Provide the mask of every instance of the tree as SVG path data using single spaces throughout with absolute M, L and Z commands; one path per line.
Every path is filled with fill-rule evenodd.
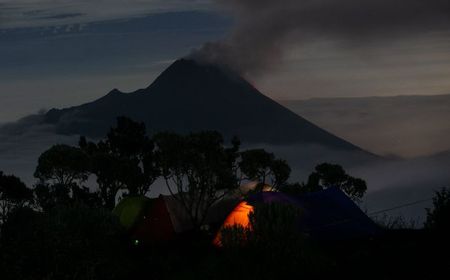
M 89 192 L 89 189 L 82 185 L 89 178 L 90 174 L 91 161 L 89 156 L 81 148 L 64 145 L 55 145 L 43 153 L 39 158 L 37 167 L 34 176 L 40 180 L 34 188 L 34 193 L 37 205 L 43 210 L 47 210 L 61 204 L 65 204 L 74 202 L 81 203 L 92 206 L 97 206 L 96 200 L 97 194 Z
M 120 189 L 125 189 L 127 178 L 133 177 L 127 171 L 131 164 L 126 164 L 123 159 L 122 161 L 114 155 L 109 153 L 109 149 L 104 142 L 97 143 L 99 144 L 90 143 L 89 148 L 91 149 L 90 153 L 91 167 L 90 171 L 95 175 L 99 191 L 99 195 L 102 201 L 103 206 L 109 209 L 114 208 L 117 194 Z M 134 178 L 139 179 L 139 175 Z
M 323 163 L 316 166 L 314 171 L 309 175 L 307 183 L 286 185 L 283 189 L 283 191 L 296 194 L 319 191 L 332 187 L 338 187 L 348 195 L 353 201 L 359 201 L 364 195 L 367 189 L 366 183 L 363 179 L 352 177 L 346 173 L 342 166 L 328 163 Z
M 435 192 L 435 196 L 433 199 L 433 209 L 427 209 L 427 219 L 425 225 L 426 228 L 443 232 L 450 232 L 450 188 L 444 188 L 439 191 Z
M 276 159 L 272 162 L 271 166 L 272 174 L 272 186 L 276 189 L 278 189 L 288 182 L 287 181 L 289 178 L 291 173 L 291 169 L 287 162 L 287 161 L 280 159 Z
M 129 195 L 144 195 L 149 191 L 150 187 L 159 176 L 159 170 L 155 164 L 154 155 L 154 143 L 147 137 L 144 123 L 135 122 L 125 117 L 119 117 L 117 120 L 117 126 L 110 129 L 105 139 L 96 143 L 87 141 L 85 137 L 81 137 L 79 143 L 80 148 L 90 157 L 90 171 L 96 175 L 100 196 L 104 205 L 108 208 L 114 208 L 116 197 L 119 190 L 127 190 Z
M 239 165 L 241 171 L 245 176 L 247 180 L 258 181 L 262 185 L 269 183 L 275 190 L 287 182 L 289 178 L 291 171 L 290 167 L 285 160 L 276 159 L 274 154 L 261 149 L 255 149 L 253 150 L 248 150 L 241 153 L 241 161 Z
M 9 213 L 13 210 L 21 207 L 27 204 L 32 202 L 33 197 L 32 195 L 32 191 L 26 187 L 26 186 L 19 178 L 12 175 L 6 175 L 0 170 L 0 222 L 3 223 L 7 220 Z
M 35 185 L 33 190 L 35 198 L 35 203 L 38 208 L 43 211 L 47 211 L 59 205 L 66 205 L 70 203 L 71 199 L 70 192 L 70 188 L 66 186 L 55 184 L 55 185 L 43 183 L 39 183 Z
M 106 142 L 109 147 L 111 152 L 126 163 L 124 167 L 127 169 L 127 174 L 132 175 L 125 180 L 129 193 L 133 195 L 144 195 L 149 191 L 150 187 L 159 176 L 159 171 L 154 160 L 154 143 L 146 134 L 145 123 L 139 123 L 125 117 L 119 117 L 117 120 L 117 127 L 111 129 L 108 134 Z
M 56 185 L 71 187 L 76 183 L 81 183 L 86 181 L 89 176 L 89 160 L 86 154 L 79 148 L 66 145 L 55 145 L 43 153 L 39 158 L 37 167 L 35 171 L 34 176 L 39 179 L 43 183 L 50 183 Z
M 91 192 L 90 189 L 84 186 L 74 186 L 71 188 L 62 185 L 56 184 L 51 184 L 39 183 L 34 186 L 35 206 L 39 207 L 42 211 L 48 211 L 58 206 L 65 205 L 84 205 L 90 207 L 97 208 L 103 205 L 102 204 L 98 192 Z
M 223 138 L 218 132 L 210 131 L 193 133 L 186 136 L 170 133 L 162 133 L 155 135 L 154 139 L 157 147 L 156 154 L 158 163 L 161 169 L 161 173 L 168 189 L 172 196 L 183 206 L 190 218 L 194 229 L 198 230 L 203 223 L 212 205 L 223 198 L 230 191 L 236 189 L 239 185 L 239 180 L 237 177 L 237 164 L 239 145 L 239 140 L 233 139 L 231 147 L 225 148 Z

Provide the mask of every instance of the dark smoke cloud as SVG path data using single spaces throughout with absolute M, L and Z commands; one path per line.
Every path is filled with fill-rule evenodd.
M 446 30 L 450 29 L 450 1 L 446 0 L 284 0 L 280 1 L 270 0 L 215 0 L 221 5 L 228 9 L 235 18 L 235 28 L 227 39 L 219 42 L 211 42 L 206 44 L 199 50 L 194 51 L 191 55 L 195 59 L 206 62 L 223 64 L 238 70 L 243 74 L 250 74 L 255 75 L 263 73 L 268 68 L 279 64 L 286 46 L 292 43 L 301 43 L 309 38 L 322 37 L 344 39 L 363 43 L 367 40 L 380 39 L 387 36 L 417 36 L 425 32 Z

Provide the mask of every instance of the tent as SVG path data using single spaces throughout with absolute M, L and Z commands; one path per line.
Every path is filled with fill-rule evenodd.
M 213 241 L 213 244 L 217 246 L 221 246 L 221 231 L 223 228 L 230 227 L 237 225 L 242 226 L 240 227 L 246 228 L 250 226 L 249 214 L 254 210 L 253 206 L 249 204 L 245 201 L 242 201 L 235 207 L 227 217 L 220 228 L 215 237 Z
M 164 199 L 161 197 L 151 199 L 141 196 L 139 197 L 127 197 L 120 201 L 113 211 L 114 214 L 118 216 L 121 224 L 128 230 L 130 237 L 134 240 L 136 244 L 149 244 L 157 242 L 172 240 L 175 236 L 175 232 L 171 220 L 170 215 L 167 209 Z
M 176 233 L 182 233 L 187 232 L 193 230 L 192 222 L 188 214 L 182 204 L 178 199 L 173 196 L 160 196 L 164 201 L 169 212 L 173 227 Z M 234 208 L 240 200 L 239 198 L 227 197 L 215 203 L 214 203 L 208 212 L 204 222 L 204 225 L 214 229 L 219 227 L 227 216 Z
M 220 246 L 220 232 L 224 227 L 231 226 L 238 224 L 244 227 L 248 227 L 248 219 L 242 218 L 243 213 L 251 211 L 258 203 L 285 203 L 293 206 L 299 209 L 301 214 L 296 222 L 299 231 L 315 239 L 322 240 L 340 240 L 371 237 L 379 234 L 381 230 L 349 197 L 338 188 L 330 188 L 322 191 L 302 194 L 294 196 L 279 192 L 262 192 L 249 196 L 244 204 L 240 203 L 231 213 L 227 218 L 219 230 L 213 243 Z
M 339 240 L 371 237 L 379 234 L 381 230 L 346 194 L 337 187 L 333 187 L 322 191 L 307 193 L 296 196 L 290 196 L 285 194 L 272 192 L 273 193 L 261 193 L 249 198 L 249 203 L 266 202 L 275 202 L 280 201 L 289 203 L 297 207 L 302 211 L 297 224 L 300 230 L 314 238 L 322 240 Z
M 135 197 L 127 197 L 121 200 L 112 212 L 119 217 L 120 223 L 127 229 L 132 239 L 137 243 L 145 243 L 145 244 L 172 240 L 181 234 L 186 233 L 193 230 L 192 222 L 184 207 L 176 197 L 162 195 L 157 198 L 151 199 L 143 196 Z M 220 226 L 225 218 L 235 206 L 238 201 L 234 198 L 227 198 L 216 203 L 212 206 L 205 220 L 204 224 L 214 230 Z

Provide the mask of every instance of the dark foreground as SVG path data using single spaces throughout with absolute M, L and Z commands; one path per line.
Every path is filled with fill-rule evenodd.
M 443 278 L 449 273 L 450 261 L 450 243 L 446 234 L 434 231 L 418 230 L 386 230 L 384 234 L 369 240 L 355 240 L 324 242 L 298 236 L 285 237 L 277 236 L 251 244 L 237 243 L 220 249 L 211 245 L 211 235 L 201 234 L 181 237 L 177 240 L 163 244 L 134 244 L 121 229 L 114 217 L 106 211 L 80 207 L 76 209 L 72 208 L 61 208 L 46 215 L 28 210 L 18 211 L 2 228 L 0 248 L 0 263 L 1 279 L 133 279 L 133 277 L 145 277 L 145 279 L 279 279 L 280 277 L 318 279 L 332 278 L 359 279 L 403 279 L 420 277 L 424 279 Z

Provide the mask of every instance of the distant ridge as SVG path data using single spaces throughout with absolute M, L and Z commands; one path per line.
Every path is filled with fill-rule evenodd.
M 118 116 L 127 116 L 135 120 L 144 122 L 151 133 L 159 131 L 171 131 L 182 133 L 204 130 L 217 130 L 229 138 L 235 135 L 247 143 L 290 144 L 313 144 L 341 150 L 361 150 L 352 144 L 329 133 L 294 113 L 262 94 L 239 75 L 227 69 L 213 65 L 200 64 L 192 60 L 180 59 L 175 62 L 169 67 L 147 88 L 138 90 L 132 93 L 123 93 L 115 89 L 103 97 L 95 101 L 78 106 L 64 109 L 51 109 L 45 116 L 45 122 L 55 124 L 59 134 L 80 134 L 92 137 L 103 136 L 114 123 Z

